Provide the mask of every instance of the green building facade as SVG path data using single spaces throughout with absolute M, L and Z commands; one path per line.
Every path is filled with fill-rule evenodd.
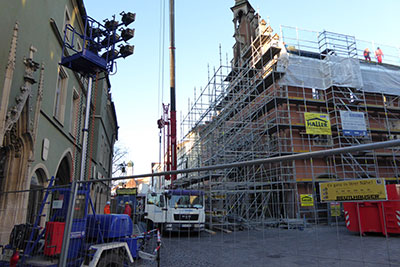
M 56 177 L 55 181 L 56 185 L 66 185 L 73 179 L 78 179 L 80 172 L 82 138 L 88 81 L 85 77 L 59 65 L 63 51 L 62 46 L 65 25 L 69 24 L 82 32 L 84 28 L 82 17 L 86 12 L 82 0 L 8 0 L 0 2 L 0 12 L 2 23 L 0 30 L 0 152 L 0 244 L 7 240 L 13 226 L 20 223 L 33 222 L 44 194 L 42 190 L 34 190 L 23 193 L 8 193 L 6 192 L 43 188 L 47 186 L 52 176 Z M 111 99 L 109 78 L 101 74 L 93 80 L 93 92 L 91 103 L 88 156 L 85 179 L 97 179 L 111 176 L 113 146 L 117 138 L 118 128 L 114 104 Z M 94 183 L 92 187 L 92 195 L 96 209 L 101 211 L 109 195 L 109 185 L 105 183 Z M 79 50 L 83 44 L 76 43 Z M 46 210 L 51 208 L 49 204 Z

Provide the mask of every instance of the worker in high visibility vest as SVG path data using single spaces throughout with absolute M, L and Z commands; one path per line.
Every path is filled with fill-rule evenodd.
M 105 206 L 104 209 L 104 214 L 111 214 L 110 201 L 107 201 Z
M 132 215 L 132 209 L 130 204 L 128 203 L 130 202 L 126 202 L 125 205 L 124 214 L 127 214 L 130 218 Z
M 366 61 L 371 61 L 370 53 L 371 53 L 369 50 L 369 48 L 366 48 L 364 51 L 364 56 Z
M 382 63 L 382 60 L 383 54 L 382 50 L 378 47 L 376 51 L 375 52 L 375 57 L 377 58 L 378 62 L 378 63 Z

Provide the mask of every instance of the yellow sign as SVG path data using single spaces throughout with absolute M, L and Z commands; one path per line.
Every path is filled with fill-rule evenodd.
M 117 195 L 137 195 L 137 188 L 118 188 L 116 191 Z
M 331 135 L 331 128 L 329 116 L 328 114 L 317 113 L 313 113 L 305 112 L 304 115 L 305 120 L 306 132 L 307 134 L 324 135 Z
M 320 183 L 320 187 L 321 201 L 323 202 L 340 201 L 338 202 L 361 201 L 366 201 L 387 200 L 386 188 L 384 179 L 361 179 L 359 180 L 340 181 Z
M 331 216 L 334 217 L 339 217 L 341 213 L 340 207 L 340 203 L 336 202 L 331 202 L 330 204 Z
M 312 194 L 300 194 L 301 206 L 313 206 L 314 204 L 313 198 Z

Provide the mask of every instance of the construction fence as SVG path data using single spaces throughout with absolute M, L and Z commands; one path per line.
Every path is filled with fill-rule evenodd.
M 155 261 L 159 245 L 156 231 L 149 231 L 141 212 L 142 204 L 138 195 L 133 199 L 125 194 L 123 202 L 130 205 L 130 218 L 125 216 L 127 205 L 119 210 L 120 199 L 108 198 L 112 200 L 110 210 L 115 216 L 104 215 L 106 203 L 98 203 L 93 194 L 97 183 L 106 183 L 111 180 L 93 180 L 79 183 L 76 200 L 73 204 L 74 216 L 68 249 L 62 248 L 63 231 L 66 227 L 68 203 L 71 197 L 71 186 L 53 186 L 51 180 L 48 188 L 18 192 L 1 192 L 7 196 L 8 203 L 0 208 L 2 257 L 3 263 L 14 256 L 9 252 L 19 248 L 21 265 L 36 266 L 58 265 L 62 251 L 67 255 L 66 266 L 89 265 L 96 257 L 94 251 L 116 246 L 111 252 L 102 254 L 97 260 L 98 264 L 130 264 L 134 266 L 234 266 L 298 266 L 302 265 L 319 266 L 399 266 L 400 258 L 397 252 L 400 248 L 399 236 L 400 230 L 400 186 L 398 181 L 376 178 L 352 179 L 336 179 L 327 177 L 306 182 L 280 182 L 271 180 L 271 173 L 265 170 L 275 166 L 275 171 L 281 171 L 280 166 L 294 165 L 296 161 L 314 161 L 331 156 L 355 155 L 361 151 L 374 151 L 387 148 L 398 151 L 400 140 L 378 143 L 271 158 L 260 158 L 255 160 L 177 171 L 182 176 L 189 175 L 187 179 L 181 178 L 173 182 L 171 187 L 204 191 L 205 230 L 198 232 L 191 228 L 163 232 L 161 237 L 160 262 Z M 25 209 L 15 209 L 13 203 L 29 199 Z M 222 179 L 221 173 L 228 170 L 232 173 L 231 182 Z M 165 173 L 154 174 L 153 180 L 162 179 Z M 125 244 L 137 254 L 128 253 Z M 138 175 L 121 179 L 142 177 Z M 141 246 L 139 250 L 130 246 Z

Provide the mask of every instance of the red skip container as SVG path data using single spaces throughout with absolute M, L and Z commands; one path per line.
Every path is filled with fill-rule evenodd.
M 359 232 L 363 234 L 367 232 L 374 232 L 381 233 L 385 235 L 389 233 L 400 233 L 400 184 L 386 185 L 388 201 L 360 202 L 347 202 L 343 203 L 346 223 L 346 227 L 353 232 Z

